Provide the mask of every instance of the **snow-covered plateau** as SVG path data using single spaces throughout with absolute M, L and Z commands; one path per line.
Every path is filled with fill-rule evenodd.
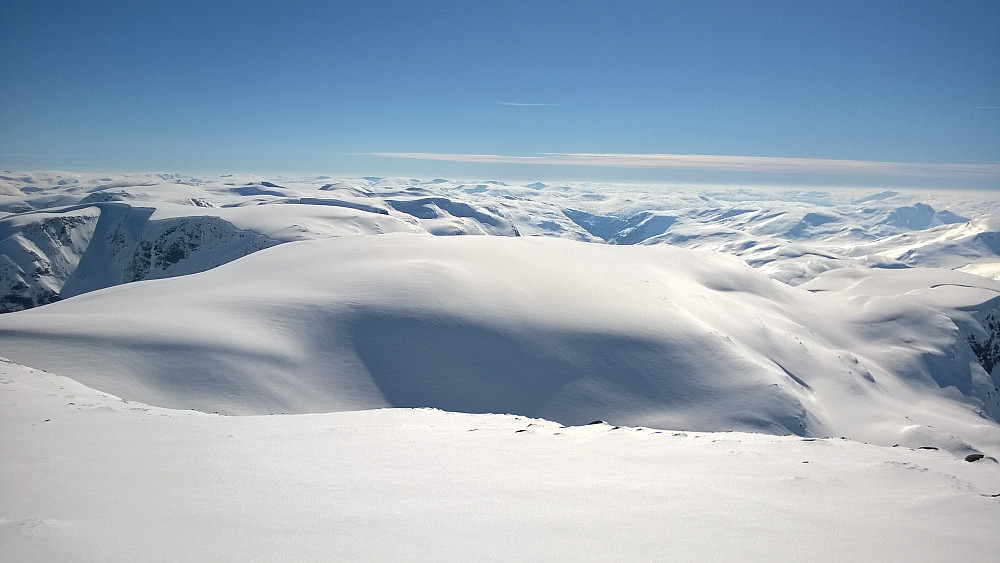
M 836 190 L 479 182 L 393 178 L 280 178 L 42 172 L 0 176 L 0 448 L 0 548 L 10 560 L 132 560 L 543 559 L 990 560 L 1000 547 L 1000 198 L 993 192 Z

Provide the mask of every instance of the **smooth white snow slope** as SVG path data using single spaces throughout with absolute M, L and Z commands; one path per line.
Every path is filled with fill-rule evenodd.
M 1000 283 L 957 272 L 925 270 L 915 277 L 859 270 L 846 289 L 791 287 L 771 279 L 729 256 L 666 246 L 609 246 L 542 238 L 389 236 L 332 239 L 281 245 L 200 274 L 117 286 L 39 308 L 1 316 L 0 349 L 17 362 L 61 373 L 124 398 L 164 406 L 234 414 L 304 413 L 391 407 L 434 407 L 452 411 L 514 413 L 577 425 L 595 420 L 668 429 L 752 431 L 810 436 L 843 436 L 885 445 L 936 446 L 962 456 L 979 451 L 1000 455 L 995 383 L 976 361 L 952 318 L 964 318 L 966 309 L 997 302 Z
M 11 561 L 134 561 L 545 560 L 987 561 L 994 558 L 1000 543 L 1000 466 L 991 462 L 968 463 L 941 451 L 883 447 L 838 439 L 819 440 L 743 433 L 682 433 L 602 424 L 564 428 L 552 422 L 508 415 L 476 415 L 427 410 L 380 410 L 312 415 L 228 417 L 159 408 L 117 399 L 62 377 L 0 362 L 0 524 L 3 559 Z

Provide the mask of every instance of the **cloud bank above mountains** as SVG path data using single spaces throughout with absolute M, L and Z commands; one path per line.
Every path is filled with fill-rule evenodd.
M 380 152 L 371 154 L 377 157 L 445 162 L 492 164 L 518 164 L 610 168 L 627 168 L 724 172 L 817 174 L 826 175 L 863 176 L 890 178 L 936 179 L 958 181 L 979 181 L 1000 186 L 1000 164 L 992 163 L 973 164 L 965 163 L 916 163 L 814 158 L 650 153 L 542 153 L 535 155 L 472 154 L 413 152 Z

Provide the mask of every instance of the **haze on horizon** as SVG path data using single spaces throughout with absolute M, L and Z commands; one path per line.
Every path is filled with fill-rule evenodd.
M 367 2 L 363 4 L 300 2 L 45 2 L 7 0 L 0 9 L 0 169 L 37 169 L 420 176 L 726 183 L 1000 188 L 1000 5 L 991 1 L 927 2 L 769 2 L 754 7 L 722 2 Z

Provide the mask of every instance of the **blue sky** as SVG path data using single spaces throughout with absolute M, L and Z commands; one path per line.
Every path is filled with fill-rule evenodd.
M 0 0 L 0 168 L 289 174 L 396 175 L 428 177 L 872 184 L 1000 187 L 1000 2 L 804 2 L 532 1 L 454 2 L 64 1 Z M 874 161 L 883 164 L 859 166 L 848 161 Z

